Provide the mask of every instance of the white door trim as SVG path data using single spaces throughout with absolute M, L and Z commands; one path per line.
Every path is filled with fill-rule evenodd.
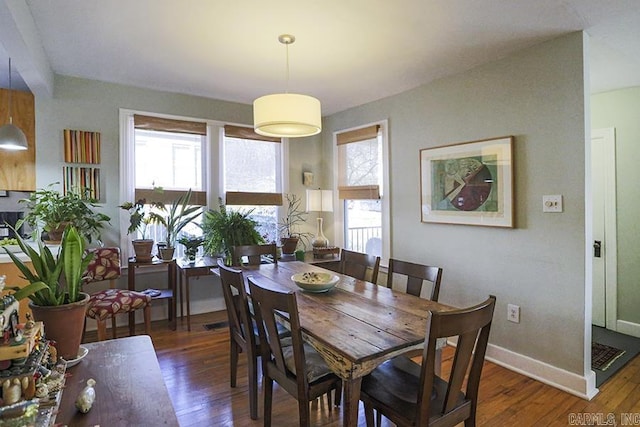
M 606 190 L 604 196 L 604 236 L 602 253 L 605 263 L 605 307 L 606 328 L 615 331 L 618 329 L 617 324 L 617 236 L 616 213 L 616 165 L 615 128 L 605 128 L 592 130 L 592 142 L 595 138 L 604 140 L 604 145 L 603 156 L 601 160 L 602 164 Z

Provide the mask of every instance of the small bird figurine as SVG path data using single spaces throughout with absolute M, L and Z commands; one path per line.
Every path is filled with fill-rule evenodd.
M 94 379 L 87 380 L 87 384 L 79 394 L 76 400 L 75 405 L 78 410 L 83 413 L 87 413 L 91 408 L 95 400 L 96 395 L 94 387 L 96 383 Z

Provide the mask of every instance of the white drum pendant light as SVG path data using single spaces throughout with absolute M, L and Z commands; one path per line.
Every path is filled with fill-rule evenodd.
M 321 106 L 319 100 L 307 95 L 288 93 L 289 71 L 289 58 L 288 45 L 296 41 L 294 36 L 285 34 L 278 37 L 279 41 L 286 45 L 287 58 L 286 67 L 286 76 L 287 92 L 262 96 L 254 101 L 254 128 L 257 134 L 274 137 L 303 137 L 318 134 L 321 130 Z
M 0 127 L 0 149 L 11 150 L 28 150 L 28 145 L 26 137 L 22 130 L 16 126 L 12 124 L 12 100 L 11 93 L 12 95 L 11 74 L 11 58 L 9 58 L 9 96 L 8 94 L 9 104 L 8 109 L 9 123 Z

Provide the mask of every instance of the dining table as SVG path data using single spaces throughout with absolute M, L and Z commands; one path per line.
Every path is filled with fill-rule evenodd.
M 382 363 L 403 353 L 423 347 L 425 337 L 428 312 L 454 310 L 450 306 L 418 297 L 325 269 L 320 266 L 297 261 L 241 267 L 246 281 L 251 276 L 273 282 L 278 287 L 295 292 L 303 338 L 320 353 L 332 371 L 342 378 L 344 387 L 343 400 L 343 426 L 357 426 L 361 383 L 362 378 Z M 292 275 L 306 272 L 323 272 L 337 275 L 339 279 L 336 286 L 328 292 L 318 293 L 305 291 L 299 288 L 292 279 Z

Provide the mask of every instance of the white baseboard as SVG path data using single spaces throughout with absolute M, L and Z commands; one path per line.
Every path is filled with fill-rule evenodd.
M 640 338 L 640 324 L 626 321 L 622 320 L 617 320 L 616 324 L 617 332 L 628 335 Z
M 599 391 L 595 386 L 595 373 L 591 370 L 588 376 L 584 377 L 579 375 L 556 367 L 532 358 L 489 343 L 487 350 L 486 359 L 501 366 L 577 396 L 584 399 L 591 400 Z

